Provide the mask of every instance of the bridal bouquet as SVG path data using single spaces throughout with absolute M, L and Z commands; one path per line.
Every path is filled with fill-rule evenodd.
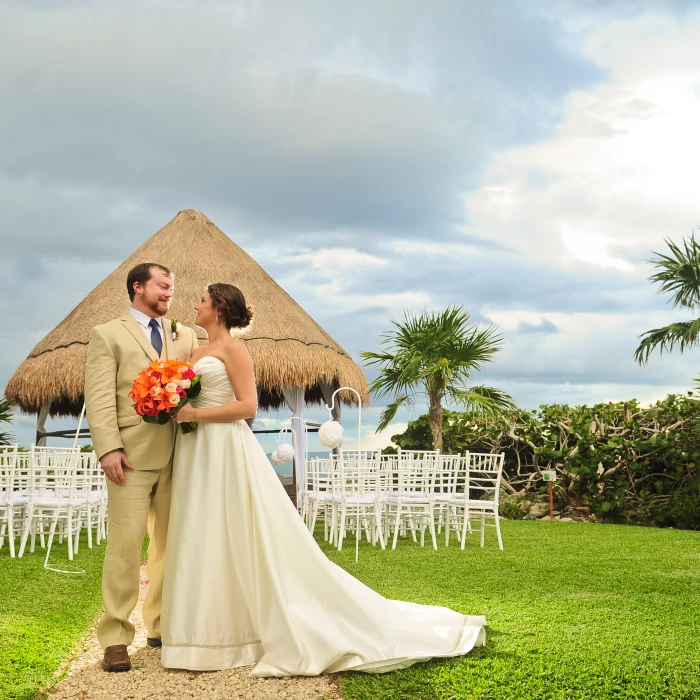
M 164 425 L 190 400 L 196 398 L 201 389 L 200 378 L 189 363 L 179 360 L 155 360 L 134 379 L 129 396 L 135 401 L 134 410 L 148 423 Z M 195 422 L 183 422 L 179 425 L 183 435 L 192 431 L 198 426 Z

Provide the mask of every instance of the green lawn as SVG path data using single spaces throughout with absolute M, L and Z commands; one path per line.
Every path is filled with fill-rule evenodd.
M 487 646 L 461 658 L 428 662 L 388 675 L 345 674 L 341 682 L 346 699 L 518 699 L 685 698 L 700 698 L 700 532 L 577 523 L 508 521 L 503 523 L 505 551 L 498 552 L 493 531 L 483 550 L 472 540 L 463 553 L 456 546 L 435 551 L 404 542 L 393 552 L 382 553 L 364 545 L 357 565 L 354 561 L 354 540 L 340 554 L 323 545 L 329 557 L 386 597 L 447 606 L 466 613 L 487 615 Z
M 483 550 L 472 540 L 464 553 L 454 546 L 435 551 L 404 542 L 393 552 L 380 552 L 363 543 L 358 564 L 354 562 L 354 541 L 341 554 L 322 544 L 329 556 L 373 588 L 391 598 L 443 605 L 468 613 L 487 615 L 487 645 L 462 658 L 429 662 L 387 675 L 343 674 L 342 683 L 347 700 L 371 699 L 552 698 L 570 699 L 635 698 L 700 698 L 700 533 L 693 532 L 591 524 L 508 521 L 503 523 L 505 551 L 498 552 L 492 531 Z M 41 553 L 11 561 L 5 546 L 0 552 L 0 699 L 29 699 L 51 679 L 99 612 L 102 547 L 92 550 L 82 549 L 74 564 L 86 569 L 86 576 L 67 576 L 44 571 Z M 56 547 L 52 562 L 66 562 L 65 547 Z
M 33 555 L 27 551 L 22 559 L 10 559 L 7 541 L 0 553 L 0 700 L 29 699 L 46 686 L 80 640 L 100 610 L 101 602 L 100 583 L 104 544 L 89 550 L 83 537 L 79 553 L 73 562 L 68 562 L 66 543 L 52 546 L 50 565 L 70 570 L 85 570 L 85 575 L 69 575 L 43 570 L 45 553 L 38 547 Z

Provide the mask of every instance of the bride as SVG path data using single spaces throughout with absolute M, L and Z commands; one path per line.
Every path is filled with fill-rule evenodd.
M 210 284 L 196 307 L 196 324 L 208 332 L 209 343 L 194 353 L 191 359 L 203 385 L 199 397 L 177 414 L 177 421 L 198 421 L 198 429 L 177 439 L 162 608 L 162 664 L 169 669 L 218 670 L 253 664 L 252 676 L 309 676 L 348 670 L 386 672 L 432 658 L 462 655 L 485 642 L 485 617 L 464 615 L 445 608 L 385 599 L 326 558 L 299 516 L 245 419 L 256 415 L 256 392 L 252 360 L 243 342 L 231 336 L 230 330 L 248 327 L 253 315 L 240 290 L 230 284 Z

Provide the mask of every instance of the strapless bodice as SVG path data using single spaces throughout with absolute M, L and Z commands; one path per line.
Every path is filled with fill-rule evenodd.
M 191 402 L 192 406 L 197 408 L 218 406 L 235 400 L 235 396 L 223 361 L 211 355 L 206 355 L 195 362 L 193 366 L 195 373 L 201 376 L 200 380 L 202 388 L 198 397 Z

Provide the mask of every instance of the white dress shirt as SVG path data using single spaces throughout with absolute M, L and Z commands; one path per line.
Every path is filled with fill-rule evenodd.
M 151 343 L 151 329 L 149 324 L 152 318 L 146 314 L 131 307 L 128 312 L 134 317 L 141 327 L 149 343 Z M 164 331 L 161 317 L 155 319 L 157 323 L 157 326 L 163 343 L 164 345 Z

